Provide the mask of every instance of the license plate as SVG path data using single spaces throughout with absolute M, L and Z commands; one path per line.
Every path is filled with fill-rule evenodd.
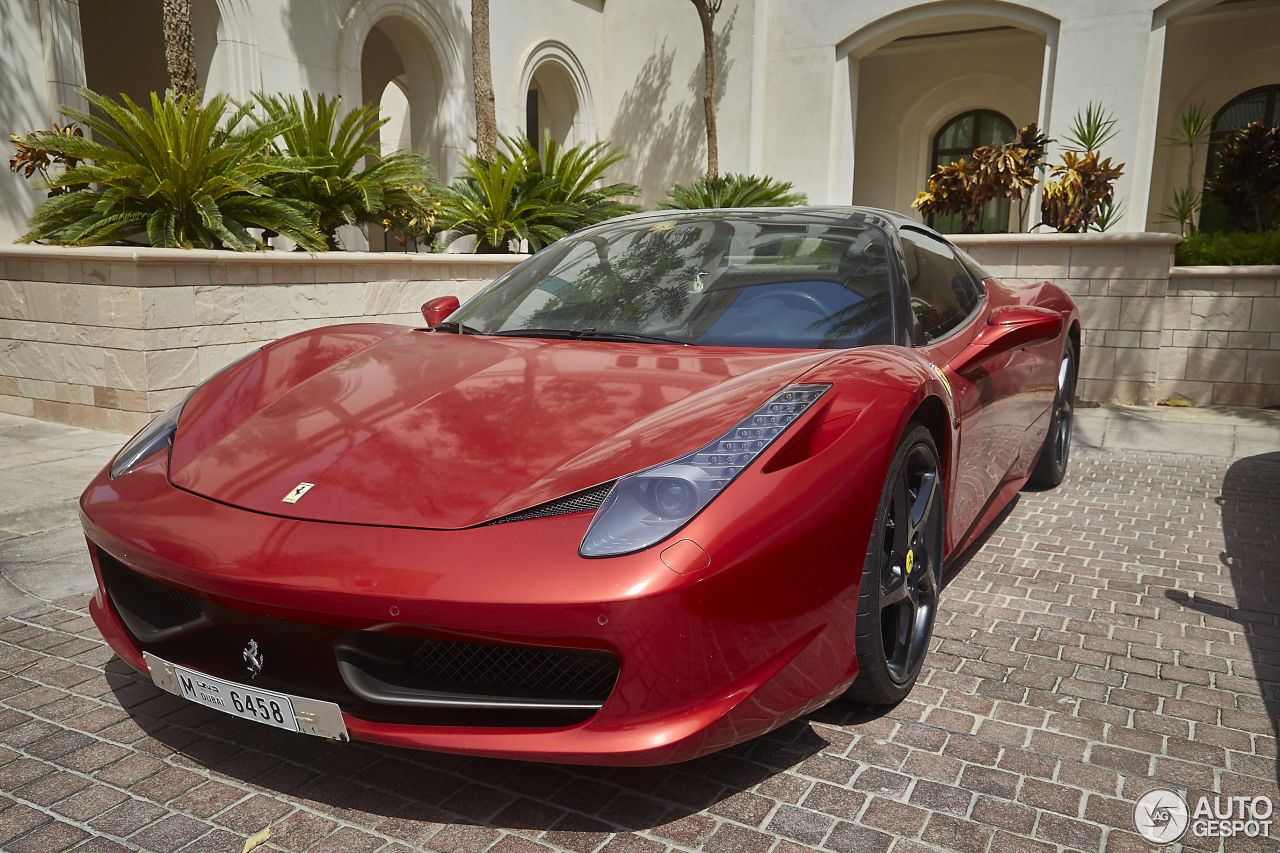
M 252 687 L 214 677 L 164 660 L 144 651 L 144 657 L 149 667 L 153 681 L 158 687 L 203 706 L 244 719 L 292 731 L 345 741 L 350 740 L 340 710 L 336 704 Z

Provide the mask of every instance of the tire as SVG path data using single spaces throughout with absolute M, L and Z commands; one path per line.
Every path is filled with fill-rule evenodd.
M 845 696 L 856 702 L 879 705 L 895 705 L 908 695 L 920 672 L 931 638 L 936 617 L 941 578 L 944 517 L 944 486 L 937 449 L 928 429 L 912 422 L 895 450 L 875 519 L 862 574 L 855 637 L 859 673 Z
M 1074 400 L 1077 369 L 1077 358 L 1073 342 L 1068 338 L 1060 364 L 1057 386 L 1049 428 L 1038 460 L 1027 483 L 1038 488 L 1052 488 L 1058 486 L 1065 477 L 1071 445 L 1074 416 Z

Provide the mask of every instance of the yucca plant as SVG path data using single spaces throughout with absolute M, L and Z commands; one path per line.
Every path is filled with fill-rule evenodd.
M 792 192 L 793 186 L 790 182 L 779 181 L 769 176 L 760 176 L 728 173 L 714 178 L 703 177 L 688 185 L 675 184 L 668 192 L 667 197 L 658 204 L 659 209 L 686 209 L 801 206 L 807 203 L 807 197 L 804 193 Z
M 1162 140 L 1169 146 L 1187 149 L 1188 155 L 1187 176 L 1185 188 L 1174 192 L 1173 200 L 1162 206 L 1160 220 L 1178 222 L 1181 237 L 1196 230 L 1196 217 L 1201 207 L 1202 197 L 1192 189 L 1195 173 L 1196 149 L 1209 141 L 1211 132 L 1211 120 L 1203 103 L 1193 103 L 1179 113 L 1173 127 L 1173 132 Z
M 302 169 L 275 177 L 269 182 L 280 195 L 301 200 L 310 206 L 330 249 L 338 248 L 337 231 L 342 225 L 383 224 L 388 220 L 425 221 L 433 218 L 433 176 L 426 156 L 406 149 L 381 157 L 377 143 L 377 131 L 387 122 L 373 105 L 362 105 L 341 116 L 341 98 L 319 94 L 314 101 L 310 94 L 281 96 L 258 93 L 253 97 L 267 118 L 259 120 L 262 125 L 280 125 L 283 129 L 273 141 L 280 153 L 292 158 Z
M 1085 109 L 1074 117 L 1070 131 L 1064 139 L 1067 143 L 1061 164 L 1053 167 L 1042 194 L 1042 223 L 1062 232 L 1079 233 L 1087 230 L 1102 218 L 1101 228 L 1112 224 L 1118 216 L 1120 208 L 1114 200 L 1114 184 L 1123 174 L 1124 164 L 1114 164 L 1110 158 L 1102 158 L 1099 148 L 1114 137 L 1116 120 L 1099 104 L 1090 102 Z
M 624 183 L 602 184 L 606 169 L 626 156 L 603 141 L 564 148 L 547 137 L 541 153 L 526 139 L 502 136 L 501 147 L 493 162 L 464 156 L 465 173 L 441 192 L 438 227 L 455 232 L 449 242 L 465 235 L 477 237 L 475 252 L 509 252 L 518 241 L 526 241 L 533 252 L 570 232 L 638 210 L 636 205 L 620 201 L 621 197 L 639 193 L 638 186 Z
M 45 182 L 47 189 L 72 188 L 43 202 L 32 215 L 23 242 L 45 240 L 63 245 L 104 245 L 144 230 L 156 247 L 259 249 L 264 246 L 246 229 L 256 227 L 284 234 L 306 249 L 322 249 L 324 244 L 301 202 L 276 196 L 266 181 L 295 169 L 280 160 L 262 155 L 269 139 L 286 128 L 282 123 L 267 123 L 236 132 L 247 112 L 244 108 L 230 110 L 226 95 L 214 95 L 206 105 L 194 97 L 151 94 L 149 110 L 123 96 L 120 102 L 83 88 L 81 93 L 96 112 L 90 113 L 64 107 L 62 113 L 89 128 L 105 142 L 61 133 L 37 132 L 25 138 L 32 144 L 80 163 Z

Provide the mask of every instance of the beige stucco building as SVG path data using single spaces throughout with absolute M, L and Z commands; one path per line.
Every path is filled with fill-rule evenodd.
M 1118 134 L 1102 151 L 1126 166 L 1118 188 L 1124 230 L 1177 230 L 1159 219 L 1160 208 L 1187 179 L 1188 153 L 1162 142 L 1181 110 L 1200 102 L 1223 126 L 1257 114 L 1275 123 L 1280 85 L 1280 0 L 1026 0 L 853 1 L 841 0 L 727 0 L 716 21 L 720 79 L 718 110 L 721 170 L 767 174 L 792 182 L 816 203 L 861 203 L 907 211 L 938 156 L 969 143 L 969 130 L 989 137 L 1034 121 L 1060 140 L 1078 111 L 1097 100 L 1116 117 Z M 491 0 L 491 44 L 499 128 L 507 133 L 547 127 L 559 140 L 609 140 L 631 155 L 609 177 L 636 181 L 651 204 L 675 181 L 689 181 L 705 169 L 700 30 L 688 0 Z M 473 133 L 468 0 L 193 0 L 200 84 L 242 98 L 257 90 L 338 92 L 350 102 L 379 101 L 394 120 L 383 130 L 385 146 L 412 145 L 428 152 L 443 178 L 454 176 Z M 58 121 L 57 104 L 77 102 L 76 86 L 139 97 L 166 84 L 159 0 L 0 0 L 0 129 L 20 134 Z M 40 195 L 7 170 L 0 172 L 0 241 L 16 238 Z M 1198 187 L 1206 158 L 1201 148 L 1191 181 Z

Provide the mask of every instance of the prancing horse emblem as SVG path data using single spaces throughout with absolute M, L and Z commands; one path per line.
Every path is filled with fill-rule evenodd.
M 249 671 L 251 679 L 256 678 L 261 671 L 265 662 L 265 655 L 261 654 L 256 640 L 251 639 L 243 651 L 242 656 L 246 664 L 246 669 Z
M 315 484 L 307 482 L 301 482 L 282 499 L 282 502 L 293 504 L 297 503 L 307 492 L 313 488 Z

